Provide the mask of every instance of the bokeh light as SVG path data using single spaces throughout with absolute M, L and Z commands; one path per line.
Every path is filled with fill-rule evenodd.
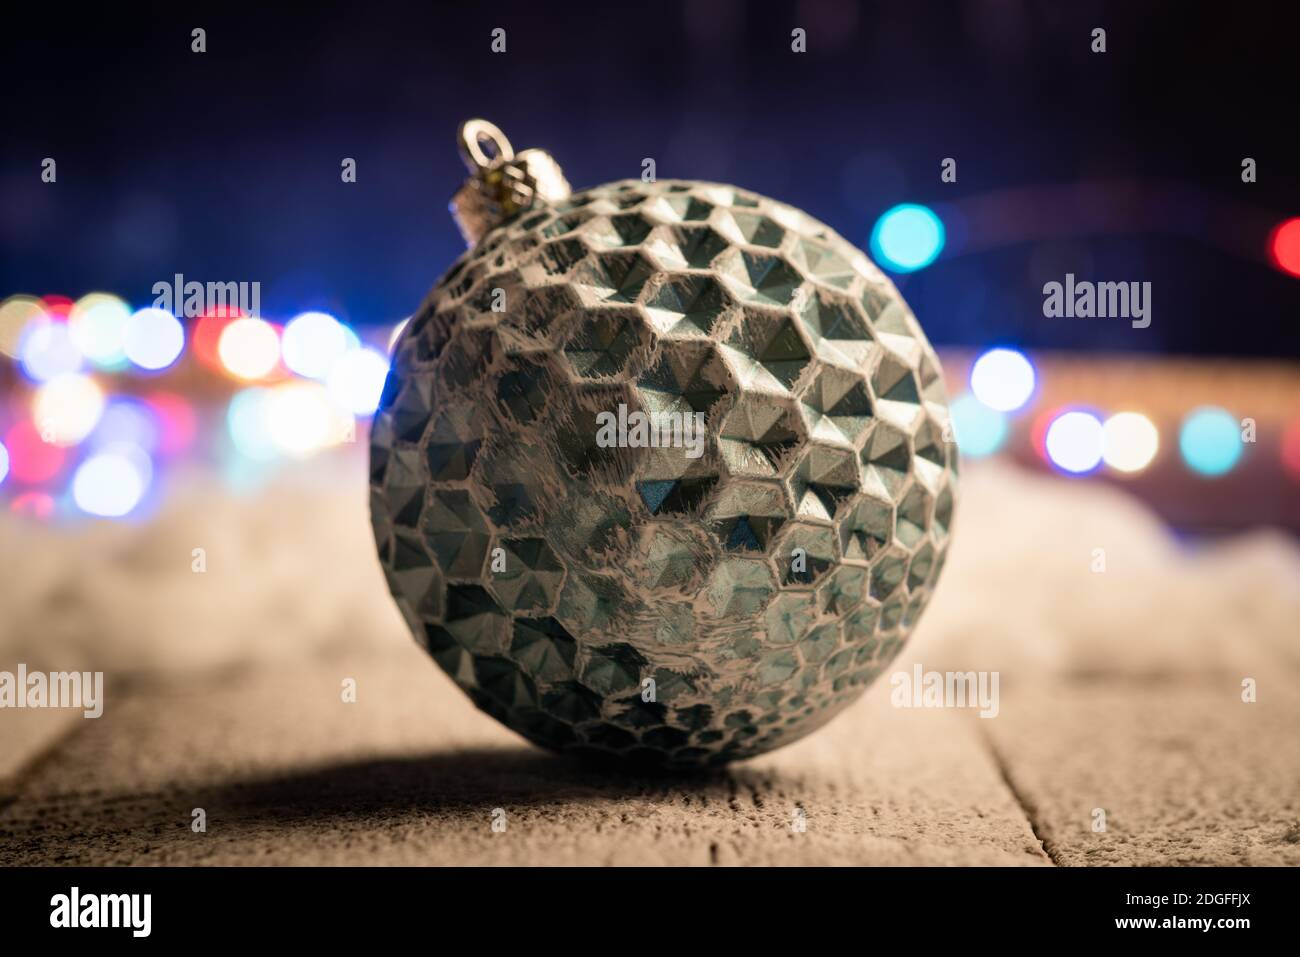
M 1243 447 L 1240 424 L 1232 415 L 1222 408 L 1206 406 L 1193 410 L 1184 420 L 1180 431 L 1179 444 L 1181 454 L 1188 467 L 1199 474 L 1212 477 L 1226 474 L 1235 466 L 1242 455 Z
M 9 456 L 8 451 L 3 442 L 0 442 L 0 484 L 3 484 L 9 473 Z
M 10 474 L 13 480 L 27 484 L 39 484 L 55 478 L 62 471 L 66 458 L 66 451 L 59 446 L 43 441 L 40 433 L 33 421 L 24 419 L 11 427 L 2 440 L 8 449 Z
M 50 294 L 41 297 L 42 309 L 46 315 L 57 320 L 66 322 L 74 305 L 73 300 L 65 296 L 54 294 Z
M 153 411 L 160 428 L 160 440 L 156 451 L 165 457 L 175 455 L 187 449 L 194 441 L 198 425 L 196 413 L 188 400 L 182 396 L 171 392 L 160 391 L 147 394 L 145 401 Z
M 237 308 L 221 309 L 208 312 L 199 318 L 192 328 L 191 340 L 193 352 L 200 362 L 211 368 L 219 370 L 223 369 L 219 353 L 219 344 L 221 336 L 227 326 L 243 315 Z
M 305 457 L 328 446 L 337 444 L 344 437 L 346 428 L 355 426 L 350 416 L 336 406 L 325 386 L 312 382 L 290 382 L 275 388 L 266 403 L 267 431 L 271 440 L 281 452 L 294 457 Z
M 148 455 L 142 450 L 128 444 L 123 444 L 102 450 L 88 458 L 77 468 L 72 485 L 73 500 L 82 511 L 93 516 L 116 518 L 129 514 L 142 501 L 152 479 L 152 467 Z
M 55 508 L 53 497 L 45 492 L 32 490 L 23 493 L 15 497 L 10 504 L 10 511 L 15 514 L 42 520 L 48 519 L 53 515 Z
M 1295 419 L 1284 430 L 1281 442 L 1281 458 L 1284 469 L 1290 476 L 1294 480 L 1300 481 L 1300 419 Z
M 902 204 L 889 209 L 877 220 L 870 238 L 871 251 L 879 264 L 895 272 L 908 272 L 920 269 L 932 263 L 942 250 L 945 242 L 945 231 L 941 219 L 928 207 L 918 204 Z
M 254 387 L 241 390 L 232 397 L 227 412 L 227 428 L 236 449 L 245 457 L 260 461 L 271 460 L 279 455 L 278 446 L 270 430 L 270 407 L 271 390 L 263 387 Z
M 972 367 L 970 378 L 970 386 L 976 398 L 990 409 L 1005 412 L 1011 412 L 1022 408 L 1033 395 L 1036 381 L 1034 368 L 1025 355 L 1015 350 L 996 347 L 986 352 L 978 358 Z
M 1154 423 L 1145 415 L 1131 410 L 1111 415 L 1105 422 L 1103 428 L 1103 459 L 1110 468 L 1126 473 L 1133 473 L 1145 469 L 1153 460 L 1159 448 L 1159 432 Z
M 184 347 L 184 329 L 179 320 L 171 313 L 162 309 L 153 307 L 139 310 L 131 316 L 126 328 L 124 350 L 128 359 L 139 368 L 148 371 L 157 371 L 167 368 L 178 359 Z
M 1300 217 L 1285 220 L 1272 231 L 1269 241 L 1269 251 L 1273 262 L 1281 270 L 1293 276 L 1300 277 Z
M 274 327 L 260 318 L 244 317 L 229 323 L 222 332 L 218 344 L 218 352 L 222 365 L 229 373 L 237 378 L 250 381 L 265 378 L 275 370 L 280 361 L 280 340 Z
M 329 391 L 336 403 L 358 415 L 372 414 L 378 405 L 389 369 L 389 360 L 373 349 L 363 348 L 350 351 L 335 364 L 327 379 Z
M 129 396 L 120 396 L 110 400 L 106 406 L 98 424 L 89 438 L 90 445 L 95 448 L 124 445 L 137 447 L 150 454 L 156 453 L 161 445 L 162 433 L 162 424 L 153 407 L 143 400 Z
M 1058 468 L 1070 474 L 1083 474 L 1094 470 L 1101 463 L 1103 448 L 1103 427 L 1098 417 L 1090 412 L 1079 410 L 1070 410 L 1056 417 L 1047 428 L 1045 439 L 1045 449 L 1050 462 Z
M 43 314 L 27 325 L 20 340 L 19 349 L 21 367 L 25 375 L 34 382 L 46 382 L 60 375 L 79 371 L 83 364 L 83 358 L 73 339 L 66 323 Z
M 11 358 L 18 358 L 20 354 L 19 348 L 25 330 L 29 324 L 41 318 L 44 314 L 41 301 L 31 296 L 16 295 L 6 298 L 0 305 L 0 353 Z
M 37 429 L 45 442 L 63 446 L 76 445 L 88 436 L 99 421 L 105 405 L 104 393 L 92 378 L 76 373 L 66 373 L 52 379 L 37 390 L 33 404 L 33 417 Z
M 83 356 L 100 368 L 109 370 L 122 367 L 126 362 L 125 343 L 126 331 L 131 315 L 130 307 L 119 297 L 105 293 L 90 293 L 80 299 L 73 305 L 68 321 L 71 337 Z
M 294 317 L 285 327 L 281 345 L 285 366 L 300 376 L 316 379 L 324 379 L 335 362 L 357 343 L 355 334 L 332 316 L 321 312 L 307 312 Z
M 950 412 L 954 435 L 960 451 L 964 456 L 976 458 L 991 455 L 1000 449 L 1006 440 L 1008 432 L 1007 418 L 1003 413 L 989 407 L 970 393 L 964 393 L 951 403 Z

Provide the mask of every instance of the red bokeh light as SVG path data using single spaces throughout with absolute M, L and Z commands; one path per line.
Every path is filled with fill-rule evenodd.
M 10 509 L 13 513 L 43 520 L 48 519 L 52 516 L 55 506 L 53 498 L 48 493 L 37 491 L 28 491 L 14 498 L 10 504 Z
M 161 391 L 146 395 L 145 400 L 158 416 L 162 426 L 158 452 L 165 456 L 175 455 L 186 450 L 193 442 L 197 429 L 197 419 L 193 408 L 187 400 L 176 393 Z
M 221 334 L 232 321 L 243 316 L 242 312 L 237 306 L 215 308 L 200 317 L 195 324 L 191 336 L 192 350 L 202 364 L 217 370 L 223 369 L 219 356 L 218 347 Z
M 1055 407 L 1043 409 L 1032 421 L 1029 435 L 1032 446 L 1038 456 L 1046 463 L 1051 461 L 1047 451 L 1046 438 L 1048 430 L 1054 420 L 1069 409 L 1063 406 L 1055 406 Z
M 1300 419 L 1295 419 L 1284 431 L 1281 444 L 1281 457 L 1283 466 L 1285 470 L 1293 480 L 1300 481 Z
M 1274 264 L 1281 270 L 1293 276 L 1300 277 L 1300 218 L 1292 218 L 1278 225 L 1270 235 L 1269 250 Z
M 13 426 L 5 435 L 3 441 L 10 454 L 10 475 L 14 480 L 27 484 L 39 484 L 50 480 L 57 476 L 64 466 L 68 454 L 63 448 L 43 441 L 34 423 L 28 419 Z
M 41 297 L 42 309 L 50 318 L 66 321 L 75 302 L 66 296 L 52 294 Z

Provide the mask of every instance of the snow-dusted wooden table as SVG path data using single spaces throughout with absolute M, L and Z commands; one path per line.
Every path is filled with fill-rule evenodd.
M 1113 492 L 1072 487 L 991 468 L 967 476 L 953 555 L 935 602 L 897 662 L 853 708 L 808 739 L 764 757 L 700 777 L 625 777 L 538 752 L 478 712 L 402 632 L 367 547 L 363 508 L 344 484 L 178 512 L 146 530 L 49 540 L 9 527 L 0 572 L 9 581 L 0 666 L 103 668 L 107 677 L 104 716 L 89 721 L 70 711 L 0 710 L 0 864 L 991 864 L 1047 866 L 1114 864 L 1300 864 L 1300 563 L 1293 543 L 1268 534 L 1200 553 L 1170 542 L 1142 510 Z M 890 673 L 922 667 L 999 672 L 998 716 L 982 720 L 972 709 L 894 708 Z M 193 573 L 191 548 L 206 548 L 207 571 Z M 1092 570 L 1097 547 L 1107 550 L 1105 574 Z M 343 701 L 344 679 L 356 681 L 356 702 Z M 1242 683 L 1250 679 L 1257 700 L 1242 701 Z

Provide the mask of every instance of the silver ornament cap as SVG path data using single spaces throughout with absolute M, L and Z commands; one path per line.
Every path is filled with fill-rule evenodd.
M 554 158 L 544 150 L 532 148 L 516 154 L 510 142 L 498 127 L 484 119 L 470 119 L 461 124 L 457 136 L 461 155 L 472 175 L 450 200 L 450 210 L 468 246 L 473 248 L 488 231 L 539 204 L 555 204 L 570 197 L 571 188 Z

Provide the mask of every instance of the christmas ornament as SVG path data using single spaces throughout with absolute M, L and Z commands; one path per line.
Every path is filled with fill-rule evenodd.
M 855 247 L 803 212 L 739 188 L 703 182 L 627 180 L 573 193 L 550 155 L 534 149 L 517 154 L 493 125 L 473 120 L 461 129 L 461 148 L 473 175 L 452 201 L 453 213 L 471 247 L 435 286 L 398 341 L 371 438 L 372 519 L 379 553 L 392 593 L 417 639 L 478 706 L 530 740 L 550 748 L 689 767 L 744 758 L 797 740 L 845 709 L 893 659 L 931 595 L 948 547 L 957 466 L 939 365 L 914 316 L 888 279 Z

